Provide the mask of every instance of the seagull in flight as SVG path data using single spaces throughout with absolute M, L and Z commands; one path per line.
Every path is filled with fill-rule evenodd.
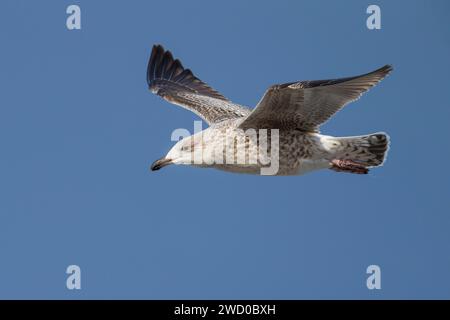
M 370 168 L 381 166 L 386 158 L 389 145 L 389 137 L 384 131 L 360 136 L 336 137 L 320 134 L 319 127 L 345 106 L 354 101 L 388 75 L 393 70 L 389 64 L 376 70 L 362 75 L 337 79 L 301 81 L 273 85 L 269 87 L 254 109 L 234 103 L 194 75 L 190 70 L 183 67 L 182 63 L 160 45 L 154 45 L 150 57 L 147 70 L 147 82 L 151 92 L 172 103 L 194 112 L 208 124 L 208 128 L 191 136 L 182 138 L 170 150 L 166 155 L 151 165 L 151 170 L 155 171 L 171 164 L 180 165 L 188 165 L 205 168 L 214 168 L 236 173 L 282 175 L 298 175 L 317 170 L 326 169 L 357 174 L 367 174 Z

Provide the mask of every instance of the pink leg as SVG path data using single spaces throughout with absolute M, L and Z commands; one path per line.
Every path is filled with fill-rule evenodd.
M 335 159 L 331 161 L 332 165 L 331 169 L 338 172 L 346 172 L 358 174 L 366 174 L 370 171 L 369 170 L 368 168 L 362 165 L 357 163 L 350 160 L 341 160 Z

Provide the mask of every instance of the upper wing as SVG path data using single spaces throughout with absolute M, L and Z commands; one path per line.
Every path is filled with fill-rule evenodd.
M 168 101 L 183 107 L 197 114 L 210 124 L 222 121 L 222 120 L 246 116 L 250 113 L 249 109 L 233 103 L 226 98 L 221 94 L 193 75 L 189 69 L 184 69 L 181 63 L 178 59 L 174 60 L 170 51 L 165 51 L 161 45 L 154 45 L 152 51 L 149 61 L 147 71 L 147 82 L 151 91 L 159 95 Z
M 379 69 L 364 75 L 353 77 L 329 80 L 322 80 L 295 82 L 271 86 L 265 93 L 263 97 L 251 114 L 241 123 L 240 128 L 261 128 L 298 129 L 306 131 L 317 131 L 319 126 L 326 121 L 334 114 L 347 104 L 359 98 L 362 94 L 382 80 L 392 70 L 391 66 L 387 65 Z

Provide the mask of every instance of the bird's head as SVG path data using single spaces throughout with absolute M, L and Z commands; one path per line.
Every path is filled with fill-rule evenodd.
M 199 133 L 182 139 L 177 142 L 171 149 L 166 156 L 160 159 L 155 161 L 151 166 L 152 171 L 158 170 L 166 166 L 171 164 L 194 165 L 196 164 L 201 165 L 203 150 L 204 145 L 202 135 L 203 134 Z

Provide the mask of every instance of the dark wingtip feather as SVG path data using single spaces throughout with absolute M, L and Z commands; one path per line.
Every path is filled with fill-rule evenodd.
M 154 80 L 155 76 L 154 75 L 156 66 L 156 60 L 160 54 L 164 51 L 164 49 L 161 45 L 157 44 L 153 45 L 152 49 L 147 68 L 147 82 L 150 88 L 152 80 Z
M 394 69 L 392 65 L 388 64 L 383 67 L 384 68 L 385 68 L 387 72 L 390 72 L 394 70 L 392 69 Z
M 381 73 L 385 75 L 385 76 L 392 72 L 393 70 L 393 66 L 388 64 L 372 72 L 373 73 Z
M 195 76 L 189 69 L 185 69 L 179 60 L 174 58 L 171 52 L 167 50 L 165 50 L 163 46 L 159 44 L 155 44 L 152 49 L 147 68 L 147 81 L 149 88 L 154 88 L 158 86 L 157 82 L 164 81 L 168 81 L 175 84 L 182 85 L 186 89 L 190 90 L 199 94 L 223 100 L 227 100 L 225 97 L 215 90 L 210 87 Z

